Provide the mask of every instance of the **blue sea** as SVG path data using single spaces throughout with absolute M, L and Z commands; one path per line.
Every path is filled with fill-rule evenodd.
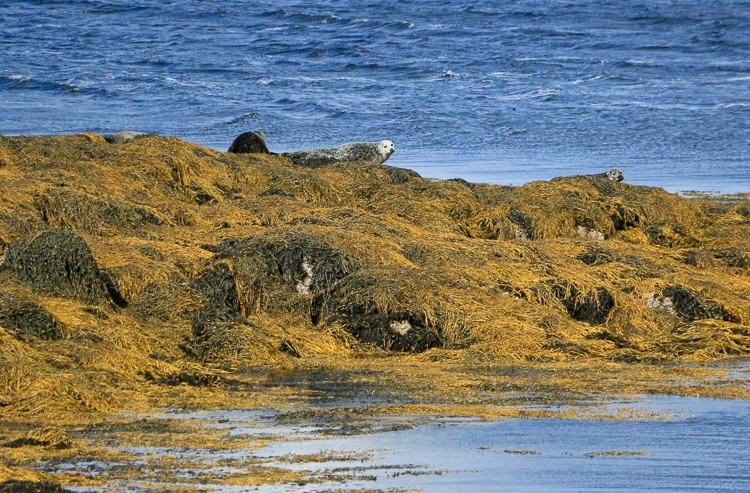
M 533 180 L 622 168 L 626 182 L 663 187 L 671 191 L 700 190 L 750 193 L 750 0 L 514 0 L 500 1 L 438 0 L 301 2 L 221 0 L 0 0 L 0 134 L 20 135 L 137 130 L 173 136 L 225 151 L 235 136 L 249 130 L 263 129 L 270 149 L 277 152 L 338 145 L 350 141 L 394 140 L 396 152 L 388 164 L 414 168 L 425 176 L 518 185 Z

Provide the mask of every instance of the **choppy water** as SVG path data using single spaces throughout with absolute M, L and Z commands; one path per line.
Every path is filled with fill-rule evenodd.
M 663 186 L 671 190 L 750 191 L 750 2 L 746 0 L 527 0 L 505 1 L 447 0 L 311 2 L 216 0 L 3 0 L 0 4 L 0 134 L 56 134 L 89 131 L 104 133 L 126 129 L 153 131 L 225 150 L 235 135 L 247 130 L 264 129 L 272 151 L 336 145 L 345 141 L 392 139 L 398 147 L 391 164 L 414 167 L 425 175 L 517 184 L 533 179 L 622 167 L 628 182 Z

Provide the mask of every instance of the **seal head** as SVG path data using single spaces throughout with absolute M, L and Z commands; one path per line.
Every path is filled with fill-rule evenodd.
M 604 173 L 605 178 L 610 181 L 620 182 L 624 180 L 624 175 L 620 169 L 616 168 L 612 168 Z
M 383 140 L 378 143 L 378 150 L 383 158 L 379 164 L 381 164 L 387 160 L 395 151 L 395 147 L 392 141 L 388 140 Z
M 227 152 L 240 154 L 251 153 L 270 154 L 265 141 L 265 134 L 261 131 L 257 130 L 257 131 L 243 133 L 234 139 Z

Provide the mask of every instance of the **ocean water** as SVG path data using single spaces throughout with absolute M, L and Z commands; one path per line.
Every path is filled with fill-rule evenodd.
M 128 130 L 154 131 L 225 151 L 236 134 L 262 128 L 273 152 L 333 146 L 350 141 L 394 140 L 397 150 L 389 164 L 412 167 L 426 176 L 512 184 L 570 174 L 593 173 L 619 166 L 628 182 L 682 190 L 750 191 L 750 0 L 471 0 L 351 1 L 131 0 L 1 0 L 0 5 L 0 135 L 60 134 Z
M 105 431 L 86 433 L 87 440 L 100 440 L 103 447 L 134 454 L 125 465 L 148 465 L 153 473 L 161 468 L 148 459 L 168 460 L 178 455 L 184 465 L 173 472 L 180 478 L 201 478 L 200 485 L 205 491 L 238 492 L 255 491 L 269 493 L 351 491 L 423 491 L 429 493 L 482 492 L 574 493 L 587 492 L 750 492 L 750 405 L 749 401 L 666 396 L 643 396 L 638 402 L 626 397 L 612 402 L 610 408 L 615 416 L 618 410 L 649 414 L 656 419 L 595 420 L 585 419 L 510 419 L 484 422 L 462 418 L 423 417 L 419 426 L 403 426 L 420 422 L 416 416 L 394 417 L 359 415 L 353 420 L 369 432 L 353 434 L 338 424 L 278 419 L 284 415 L 261 410 L 170 411 L 164 418 L 206 423 L 207 427 L 235 437 L 282 438 L 259 448 L 231 448 L 224 450 L 167 443 L 160 447 L 134 443 L 131 436 Z M 71 491 L 172 491 L 191 484 L 158 483 L 155 478 L 136 478 L 116 474 L 124 464 L 76 457 L 40 467 L 51 474 L 72 472 L 95 478 L 110 477 L 106 488 L 64 484 Z M 226 484 L 225 475 L 244 472 L 249 457 L 268 467 L 315 472 L 328 476 L 319 482 L 250 486 Z M 319 455 L 318 461 L 288 462 L 289 455 Z M 149 429 L 158 430 L 158 421 L 137 421 L 157 424 Z

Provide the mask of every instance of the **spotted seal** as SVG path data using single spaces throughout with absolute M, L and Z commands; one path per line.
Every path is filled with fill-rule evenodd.
M 318 167 L 327 165 L 336 162 L 352 162 L 359 161 L 371 164 L 383 164 L 395 151 L 394 143 L 389 140 L 383 140 L 379 142 L 355 142 L 347 143 L 331 149 L 315 149 L 304 151 L 282 153 L 281 155 L 289 158 L 296 164 L 307 167 Z
M 620 182 L 624 180 L 624 174 L 620 169 L 616 168 L 612 168 L 607 171 L 593 176 L 604 178 L 610 181 Z
M 103 138 L 109 143 L 123 143 L 130 142 L 136 139 L 155 134 L 142 132 L 132 131 L 122 131 L 114 133 L 111 134 L 103 135 Z

